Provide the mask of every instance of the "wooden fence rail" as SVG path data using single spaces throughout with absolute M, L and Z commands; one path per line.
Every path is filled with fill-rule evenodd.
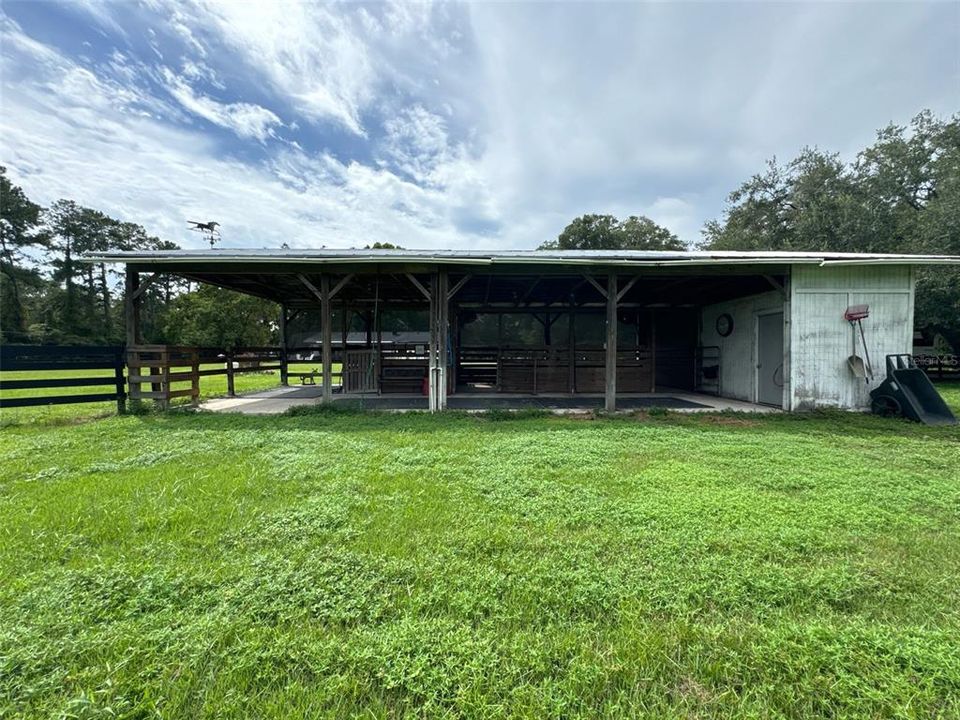
M 281 384 L 288 381 L 288 358 L 316 350 L 308 348 L 246 347 L 232 349 L 159 345 L 139 345 L 125 349 L 119 346 L 47 346 L 6 344 L 0 347 L 0 372 L 55 372 L 62 377 L 0 379 L 0 408 L 114 401 L 121 414 L 125 409 L 128 382 L 130 399 L 155 401 L 160 407 L 168 408 L 171 400 L 188 397 L 194 406 L 200 402 L 200 377 L 226 375 L 228 395 L 235 395 L 235 377 L 238 373 L 280 370 Z M 380 359 L 370 360 L 371 349 L 343 351 L 337 361 L 344 364 L 342 370 L 333 372 L 349 390 L 370 390 L 374 381 L 394 391 L 393 384 L 402 383 L 404 391 L 415 392 L 420 386 L 427 365 L 419 345 L 382 347 Z M 511 359 L 533 367 L 533 392 L 549 388 L 551 379 L 561 386 L 563 378 L 553 378 L 547 374 L 558 360 L 544 351 L 522 351 L 516 358 L 508 351 L 506 360 L 498 349 L 461 350 L 464 380 L 484 371 L 483 379 L 497 383 L 512 372 Z M 916 364 L 937 379 L 960 379 L 960 357 L 953 355 L 917 355 Z M 9 396 L 9 391 L 89 387 L 109 388 L 109 392 Z M 646 366 L 653 360 L 643 353 L 620 352 L 617 364 L 630 370 L 652 372 Z M 575 360 L 579 376 L 601 362 L 589 352 L 577 349 Z M 87 377 L 73 371 L 101 370 L 105 372 Z M 578 377 L 577 391 L 586 391 L 583 377 Z M 638 390 L 646 389 L 646 380 L 642 379 Z M 124 377 L 124 365 L 128 367 L 128 377 Z M 316 375 L 312 372 L 292 375 Z
M 0 372 L 24 372 L 53 371 L 62 374 L 83 370 L 102 370 L 106 374 L 97 376 L 50 377 L 19 379 L 0 379 L 0 408 L 26 407 L 46 405 L 116 401 L 118 412 L 124 412 L 126 396 L 124 377 L 124 348 L 117 346 L 46 346 L 5 344 L 0 347 Z M 4 397 L 6 391 L 83 387 L 111 387 L 111 392 Z
M 160 407 L 169 408 L 171 400 L 188 397 L 193 405 L 198 404 L 200 395 L 200 377 L 226 375 L 229 396 L 235 395 L 235 376 L 239 373 L 280 370 L 282 383 L 287 381 L 287 357 L 280 347 L 247 347 L 231 349 L 158 345 L 142 345 L 126 348 L 119 346 L 49 346 L 4 344 L 0 349 L 0 408 L 6 408 L 115 401 L 119 412 L 125 412 L 128 397 L 133 400 L 154 400 Z M 54 388 L 82 388 L 101 387 L 105 390 L 97 393 L 31 394 L 17 392 L 11 397 L 11 391 L 24 391 Z M 56 373 L 59 377 L 8 378 L 9 372 Z M 104 374 L 85 375 L 79 371 L 104 370 Z M 125 377 L 124 366 L 129 369 Z
M 139 345 L 128 348 L 127 357 L 129 372 L 130 398 L 137 400 L 155 400 L 162 408 L 168 408 L 171 400 L 188 396 L 194 406 L 199 404 L 200 392 L 199 383 L 201 377 L 226 375 L 228 395 L 233 396 L 235 392 L 235 375 L 239 373 L 280 370 L 282 383 L 287 381 L 287 356 L 279 347 L 247 347 L 230 349 L 161 345 Z M 218 365 L 202 369 L 201 365 Z
M 914 356 L 914 361 L 917 366 L 921 368 L 930 376 L 938 380 L 960 380 L 960 355 L 952 354 L 921 354 Z

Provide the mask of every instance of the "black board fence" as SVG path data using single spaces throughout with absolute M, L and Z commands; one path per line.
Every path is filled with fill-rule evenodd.
M 0 347 L 0 408 L 6 408 L 65 404 L 116 401 L 118 412 L 124 413 L 126 397 L 124 370 L 125 363 L 124 348 L 120 346 L 58 346 L 12 345 L 5 344 Z M 78 374 L 74 376 L 21 379 L 4 379 L 2 373 L 18 371 L 54 371 L 63 374 L 78 370 L 98 370 L 104 373 L 89 376 Z M 8 391 L 59 388 L 82 388 L 101 387 L 106 391 L 98 393 L 72 393 L 10 397 L 4 396 Z
M 49 346 L 0 344 L 0 408 L 6 408 L 115 401 L 119 413 L 124 413 L 127 399 L 125 371 L 128 355 L 123 346 Z M 137 391 L 143 382 L 167 382 L 167 401 L 177 393 L 169 393 L 170 381 L 191 380 L 192 388 L 180 393 L 189 394 L 195 402 L 198 396 L 197 383 L 200 376 L 223 374 L 228 375 L 228 395 L 233 395 L 234 373 L 280 369 L 283 385 L 287 380 L 287 360 L 291 350 L 284 351 L 279 348 L 240 348 L 232 350 L 205 348 L 173 348 L 165 346 L 131 348 L 133 357 L 143 351 L 191 351 L 191 371 L 162 377 L 139 377 L 140 367 L 135 369 Z M 933 378 L 960 380 L 960 355 L 917 355 L 914 362 Z M 69 393 L 50 395 L 25 395 L 19 392 L 17 397 L 8 397 L 8 391 L 104 387 L 101 393 Z M 68 376 L 16 379 L 5 379 L 2 374 L 16 371 L 54 371 Z M 168 358 L 161 363 L 137 359 L 131 365 L 160 365 L 167 370 Z M 223 363 L 221 368 L 199 370 L 199 362 Z M 69 372 L 79 370 L 98 370 L 104 372 L 89 376 L 80 374 L 70 377 Z M 137 393 L 147 397 L 155 397 L 150 393 Z M 316 373 L 292 373 L 311 376 Z
M 942 380 L 960 380 L 960 355 L 952 354 L 919 354 L 914 356 L 914 361 L 917 366 L 924 370 L 931 379 Z

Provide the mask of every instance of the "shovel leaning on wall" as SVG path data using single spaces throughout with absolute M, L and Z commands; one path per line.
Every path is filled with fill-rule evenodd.
M 869 305 L 855 305 L 847 308 L 844 314 L 844 319 L 850 323 L 852 332 L 852 353 L 847 362 L 851 371 L 856 378 L 863 379 L 868 384 L 873 379 L 874 375 L 871 365 L 862 324 L 862 320 L 869 317 Z M 857 354 L 857 327 L 859 331 L 866 361 Z

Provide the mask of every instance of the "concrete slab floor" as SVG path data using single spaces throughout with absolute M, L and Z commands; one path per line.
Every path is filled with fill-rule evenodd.
M 544 394 L 535 396 L 494 393 L 467 393 L 447 396 L 449 410 L 478 411 L 489 409 L 544 409 L 556 412 L 579 412 L 602 409 L 604 402 L 603 395 Z M 679 391 L 655 393 L 619 395 L 617 401 L 618 411 L 626 412 L 650 408 L 663 408 L 679 412 L 715 412 L 724 410 L 765 413 L 780 412 L 778 408 L 701 394 Z M 312 386 L 290 386 L 255 392 L 232 398 L 220 398 L 201 403 L 201 409 L 218 412 L 237 412 L 245 414 L 279 414 L 294 406 L 320 404 L 321 388 Z M 337 405 L 362 409 L 395 411 L 428 410 L 426 396 L 412 394 L 368 395 L 346 395 L 334 394 L 333 402 Z

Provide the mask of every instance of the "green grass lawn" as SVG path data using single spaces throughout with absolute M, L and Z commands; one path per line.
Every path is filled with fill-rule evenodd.
M 643 415 L 604 419 L 493 415 L 359 414 L 316 409 L 289 416 L 258 417 L 175 412 L 72 423 L 24 423 L 0 429 L 0 717 L 435 717 L 900 717 L 949 718 L 960 714 L 960 431 L 846 413 L 770 417 Z M 960 410 L 960 385 L 944 390 Z
M 960 415 L 960 382 L 941 382 L 936 384 L 939 391 L 946 401 L 953 409 L 955 414 Z

